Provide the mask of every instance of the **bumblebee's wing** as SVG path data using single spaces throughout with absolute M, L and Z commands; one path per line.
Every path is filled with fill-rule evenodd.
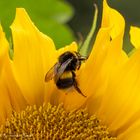
M 65 70 L 72 60 L 72 58 L 70 58 L 67 60 L 58 68 L 57 73 L 55 79 L 56 82 L 64 72 Z
M 55 77 L 57 73 L 57 69 L 59 65 L 59 63 L 56 63 L 47 73 L 45 77 L 45 82 L 47 82 L 51 80 Z

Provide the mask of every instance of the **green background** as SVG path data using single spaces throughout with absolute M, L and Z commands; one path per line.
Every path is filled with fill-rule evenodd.
M 96 33 L 100 25 L 101 21 L 102 7 L 102 0 L 38 0 L 0 0 L 0 20 L 5 32 L 6 32 L 7 39 L 9 40 L 11 33 L 9 27 L 14 19 L 16 6 L 17 7 L 24 7 L 37 27 L 44 33 L 50 36 L 54 41 L 56 45 L 56 49 L 64 46 L 70 43 L 74 40 L 79 41 L 79 38 L 78 33 L 81 33 L 83 38 L 85 38 L 87 34 L 91 27 L 94 11 L 93 3 L 97 4 L 99 9 L 98 26 L 96 30 Z M 124 49 L 128 52 L 131 50 L 132 46 L 129 40 L 129 33 L 128 33 L 130 25 L 135 25 L 140 26 L 140 13 L 139 15 L 140 1 L 138 0 L 108 0 L 109 6 L 113 7 L 119 11 L 125 17 L 126 23 L 126 29 L 124 41 Z

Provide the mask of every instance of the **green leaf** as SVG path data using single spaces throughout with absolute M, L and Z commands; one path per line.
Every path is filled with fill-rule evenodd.
M 38 1 L 35 5 L 34 2 L 34 0 L 30 0 L 27 4 L 27 2 L 24 4 L 21 5 L 25 6 L 28 11 L 32 14 L 36 14 L 37 17 L 40 17 L 49 19 L 54 20 L 60 23 L 65 23 L 70 20 L 73 15 L 74 11 L 73 13 L 73 8 L 69 4 L 64 1 L 56 0 L 42 0 Z
M 66 23 L 71 19 L 74 13 L 73 8 L 70 6 L 71 5 L 63 0 L 38 0 L 40 1 L 34 0 L 3 0 L 5 1 L 0 1 L 0 20 L 6 34 L 7 38 L 10 38 L 11 33 L 9 27 L 11 24 L 14 18 L 15 14 L 15 10 L 17 7 L 21 7 L 25 8 L 32 20 L 39 29 L 40 30 L 48 35 L 50 35 L 54 41 L 57 47 L 57 48 L 62 47 L 66 44 L 70 43 L 74 38 L 73 34 L 69 27 L 64 23 Z

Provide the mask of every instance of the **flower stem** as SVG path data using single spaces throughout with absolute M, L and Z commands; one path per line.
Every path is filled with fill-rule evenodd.
M 95 32 L 97 21 L 98 13 L 98 9 L 96 4 L 94 4 L 95 10 L 95 12 L 93 20 L 92 27 L 88 35 L 87 36 L 87 37 L 82 46 L 81 46 L 79 51 L 81 55 L 87 57 L 88 55 L 89 45 L 93 36 Z

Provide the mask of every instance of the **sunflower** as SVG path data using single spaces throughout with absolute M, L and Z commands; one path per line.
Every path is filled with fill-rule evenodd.
M 78 51 L 78 45 L 74 42 L 67 46 L 58 50 L 56 50 L 52 39 L 42 33 L 36 28 L 23 8 L 17 8 L 15 20 L 11 26 L 13 41 L 14 51 L 12 60 L 9 56 L 9 44 L 5 37 L 2 27 L 0 27 L 0 108 L 0 139 L 57 139 L 81 139 L 85 140 L 102 139 L 106 140 L 110 139 L 131 140 L 140 140 L 140 85 L 139 87 L 140 79 L 140 52 L 139 48 L 140 44 L 139 38 L 140 34 L 140 29 L 136 27 L 131 27 L 130 33 L 131 41 L 135 48 L 129 57 L 122 49 L 125 24 L 123 17 L 115 10 L 109 7 L 105 0 L 103 2 L 103 7 L 102 24 L 97 34 L 96 39 L 89 57 L 81 66 L 80 70 L 76 71 L 76 79 L 79 87 L 86 97 L 81 96 L 76 90 L 72 90 L 67 93 L 57 88 L 53 80 L 49 82 L 45 83 L 44 79 L 46 74 L 52 66 L 56 63 L 59 56 L 67 51 Z

